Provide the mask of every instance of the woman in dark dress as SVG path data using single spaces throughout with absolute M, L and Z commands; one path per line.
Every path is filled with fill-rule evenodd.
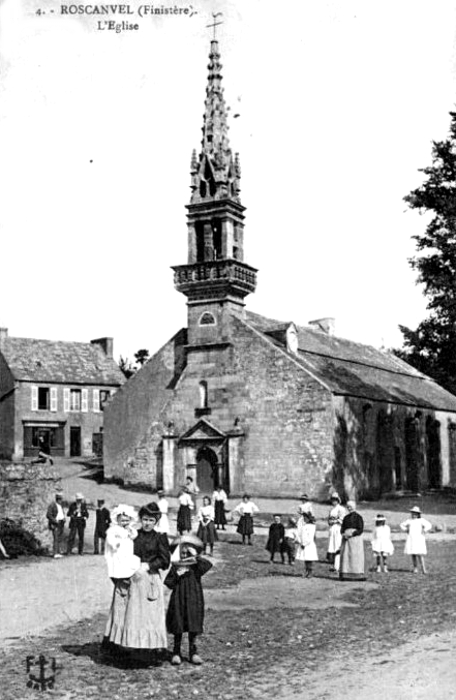
M 353 580 L 362 581 L 366 580 L 364 569 L 364 552 L 363 537 L 364 521 L 360 514 L 356 512 L 356 503 L 348 500 L 347 505 L 348 514 L 343 518 L 341 529 L 342 541 L 340 557 L 340 571 L 339 576 L 340 580 Z
M 178 538 L 173 556 L 174 562 L 164 582 L 166 586 L 172 590 L 166 617 L 166 625 L 169 633 L 174 634 L 174 646 L 171 664 L 180 665 L 181 661 L 181 646 L 183 633 L 188 633 L 189 645 L 189 658 L 192 663 L 198 665 L 203 662 L 197 652 L 196 643 L 196 636 L 203 633 L 204 611 L 204 601 L 201 578 L 212 566 L 211 562 L 199 556 L 204 545 L 200 539 L 190 534 Z
M 160 511 L 156 503 L 152 502 L 140 509 L 141 528 L 134 542 L 134 554 L 141 559 L 141 568 L 129 579 L 114 579 L 114 590 L 110 613 L 108 618 L 103 646 L 112 649 L 116 647 L 128 649 L 138 649 L 145 650 L 167 648 L 163 586 L 158 570 L 166 570 L 170 563 L 170 552 L 168 539 L 166 534 L 156 532 L 154 528 L 160 517 Z

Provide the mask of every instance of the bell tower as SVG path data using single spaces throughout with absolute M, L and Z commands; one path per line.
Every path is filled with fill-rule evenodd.
M 227 110 L 223 94 L 220 56 L 218 42 L 213 38 L 210 49 L 201 148 L 199 155 L 194 150 L 191 159 L 191 193 L 190 202 L 187 206 L 188 248 L 188 264 L 173 267 L 175 288 L 187 297 L 188 315 L 188 342 L 189 346 L 230 341 L 230 318 L 232 314 L 242 315 L 244 307 L 244 298 L 255 290 L 257 270 L 243 262 L 244 208 L 240 200 L 240 180 L 241 172 L 238 154 L 232 155 L 228 137 Z

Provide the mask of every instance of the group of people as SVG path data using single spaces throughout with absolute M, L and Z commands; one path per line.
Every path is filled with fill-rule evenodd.
M 134 508 L 121 504 L 111 512 L 112 522 L 107 531 L 105 556 L 109 575 L 114 585 L 112 601 L 102 647 L 113 654 L 123 654 L 127 651 L 133 652 L 138 660 L 146 660 L 144 656 L 155 650 L 167 649 L 167 633 L 172 634 L 174 639 L 171 663 L 176 666 L 182 663 L 182 642 L 184 633 L 188 634 L 188 659 L 192 664 L 201 665 L 203 661 L 197 650 L 196 639 L 203 632 L 204 612 L 204 602 L 201 578 L 212 567 L 212 563 L 201 556 L 205 544 L 196 536 L 191 534 L 177 536 L 170 545 L 167 533 L 161 531 L 160 522 L 164 518 L 158 503 L 152 502 L 139 509 L 139 525 Z M 172 591 L 166 612 L 164 600 L 164 585 Z M 159 572 L 167 572 L 163 578 Z
M 72 553 L 77 538 L 78 555 L 84 554 L 85 533 L 89 512 L 83 494 L 77 492 L 74 502 L 70 503 L 66 516 L 63 507 L 63 497 L 61 493 L 57 493 L 54 500 L 47 509 L 46 515 L 48 522 L 48 526 L 53 538 L 53 558 L 62 558 L 63 539 L 66 517 L 69 517 L 69 530 L 66 551 L 67 556 Z M 106 534 L 111 521 L 111 515 L 103 499 L 98 499 L 95 514 L 94 543 L 94 554 L 103 553 L 104 549 Z
M 328 533 L 327 560 L 330 565 L 330 571 L 337 573 L 341 580 L 365 580 L 364 543 L 363 539 L 364 523 L 362 516 L 358 513 L 356 503 L 350 499 L 344 508 L 338 493 L 332 493 L 331 498 L 331 506 L 328 516 Z M 298 519 L 289 517 L 287 528 L 283 525 L 279 514 L 274 514 L 274 520 L 270 527 L 266 548 L 270 553 L 270 561 L 274 562 L 275 554 L 280 553 L 282 564 L 288 557 L 288 564 L 293 565 L 295 561 L 303 561 L 305 566 L 305 577 L 312 577 L 313 563 L 319 559 L 315 542 L 316 528 L 316 520 L 309 497 L 305 493 L 301 498 L 301 504 L 298 509 Z M 410 510 L 410 517 L 399 526 L 406 532 L 405 553 L 412 557 L 413 572 L 418 573 L 418 563 L 422 572 L 426 573 L 424 557 L 427 552 L 425 536 L 432 528 L 431 523 L 423 518 L 419 506 L 413 506 Z M 377 514 L 371 542 L 377 573 L 388 572 L 388 559 L 394 552 L 394 547 L 391 537 L 391 530 L 384 515 Z

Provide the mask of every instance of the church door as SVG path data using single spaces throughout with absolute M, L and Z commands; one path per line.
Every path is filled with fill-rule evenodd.
M 197 484 L 201 494 L 207 495 L 211 495 L 215 487 L 215 483 L 217 476 L 217 456 L 213 450 L 208 447 L 202 447 L 197 454 Z

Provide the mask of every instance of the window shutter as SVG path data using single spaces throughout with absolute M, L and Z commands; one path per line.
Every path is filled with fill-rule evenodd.
M 31 410 L 35 411 L 38 410 L 38 387 L 36 386 L 32 386 L 31 389 Z
M 88 412 L 88 389 L 82 389 L 81 398 L 81 411 L 84 412 Z
M 64 409 L 65 413 L 70 411 L 70 389 L 68 388 L 64 388 Z
M 57 387 L 51 387 L 50 390 L 50 410 L 56 412 L 57 410 Z
M 95 412 L 99 412 L 100 410 L 100 391 L 97 389 L 93 389 L 93 411 Z

